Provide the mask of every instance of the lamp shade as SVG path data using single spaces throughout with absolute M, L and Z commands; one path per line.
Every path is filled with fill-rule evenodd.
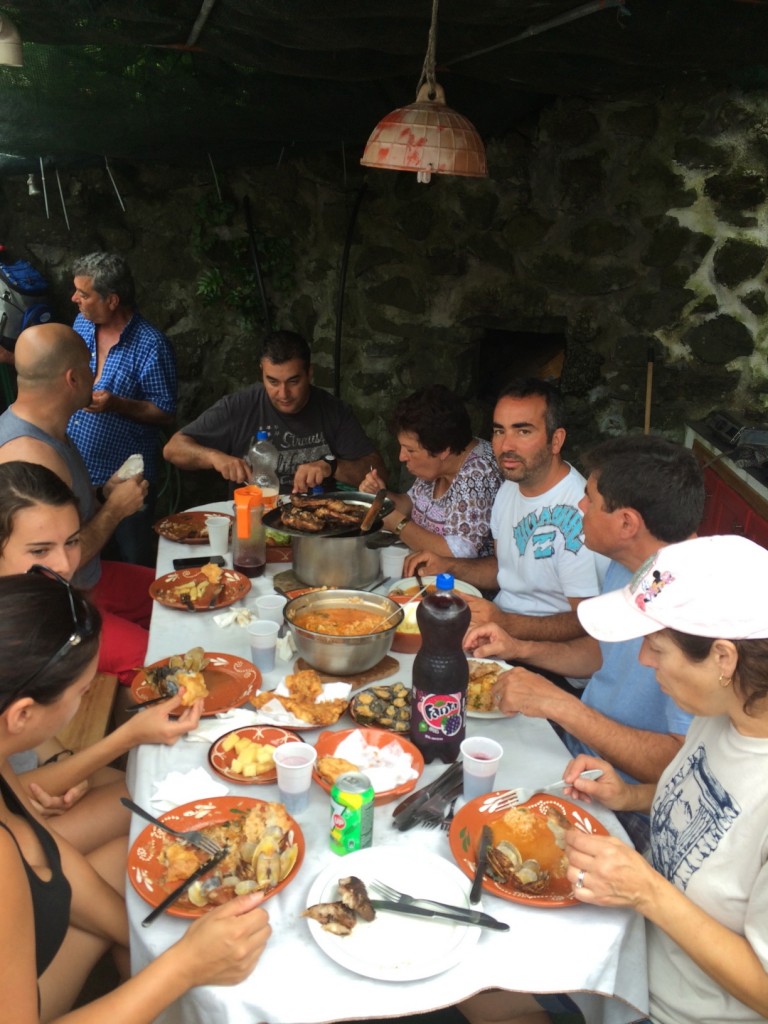
M 416 102 L 391 112 L 378 123 L 367 142 L 361 161 L 363 166 L 417 172 L 420 181 L 428 182 L 432 173 L 486 178 L 488 173 L 484 146 L 476 130 L 469 120 L 446 105 L 444 89 L 435 82 L 433 98 L 430 98 L 430 87 L 426 84 L 419 90 Z
M 0 64 L 14 66 L 22 66 L 23 60 L 21 40 L 18 31 L 12 21 L 4 16 L 0 15 Z

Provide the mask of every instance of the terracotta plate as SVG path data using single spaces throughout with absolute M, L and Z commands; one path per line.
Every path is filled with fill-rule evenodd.
M 149 825 L 140 834 L 129 850 L 127 864 L 128 876 L 135 890 L 151 906 L 157 906 L 179 883 L 163 884 L 164 868 L 157 858 L 170 837 L 155 825 Z M 229 821 L 238 816 L 247 814 L 251 809 L 265 802 L 245 797 L 228 796 L 211 798 L 202 801 L 186 803 L 170 811 L 158 815 L 159 819 L 178 830 L 199 829 Z M 265 900 L 283 889 L 296 877 L 305 853 L 305 841 L 299 825 L 289 816 L 294 839 L 298 847 L 296 863 L 288 876 L 265 894 Z M 198 918 L 212 909 L 211 905 L 201 908 L 195 907 L 187 903 L 175 903 L 166 912 L 177 917 Z
M 508 809 L 499 809 L 497 799 L 505 791 L 498 791 L 474 799 L 457 811 L 449 832 L 449 846 L 457 864 L 468 877 L 474 878 L 477 848 L 483 825 L 490 824 L 494 832 L 494 844 L 505 838 L 517 845 L 524 859 L 534 857 L 545 867 L 556 864 L 562 854 L 544 821 L 550 808 L 554 808 L 565 816 L 572 827 L 589 834 L 608 835 L 606 828 L 582 807 L 565 799 L 542 794 L 522 805 L 542 818 L 542 827 L 536 830 L 533 840 L 515 834 L 503 824 L 503 818 Z M 546 908 L 556 908 L 577 905 L 569 881 L 564 877 L 554 877 L 554 871 L 546 888 L 540 894 L 517 890 L 511 885 L 497 883 L 486 875 L 483 881 L 483 889 L 508 901 Z
M 224 515 L 231 520 L 231 516 L 222 513 L 206 511 L 191 511 L 168 515 L 155 523 L 153 528 L 158 535 L 175 542 L 192 545 L 208 544 L 206 525 L 206 518 L 213 515 Z
M 261 687 L 262 678 L 259 669 L 246 659 L 223 653 L 207 653 L 203 656 L 211 662 L 202 673 L 209 693 L 204 702 L 203 715 L 210 716 L 244 705 Z M 149 682 L 145 670 L 141 668 L 132 681 L 131 686 L 131 695 L 136 703 L 142 703 L 156 698 L 159 694 L 158 690 Z M 145 667 L 149 669 L 165 667 L 169 664 L 167 658 Z
M 186 606 L 175 589 L 187 583 L 198 583 L 206 579 L 198 568 L 189 568 L 171 572 L 154 580 L 149 588 L 150 596 L 159 603 L 170 608 L 199 612 L 220 609 L 230 605 L 244 596 L 251 588 L 250 579 L 232 569 L 223 569 L 220 581 L 223 585 L 223 589 L 217 597 L 214 606 L 209 605 L 214 591 L 210 582 L 200 596 L 191 601 L 191 607 Z
M 334 756 L 338 745 L 353 732 L 361 733 L 368 744 L 382 748 L 393 742 L 397 744 L 411 756 L 412 765 L 417 773 L 416 777 L 394 788 L 376 793 L 374 800 L 376 806 L 386 804 L 403 796 L 414 789 L 424 769 L 424 760 L 420 751 L 407 739 L 390 731 L 371 728 L 359 728 L 355 730 L 330 731 L 322 732 L 315 745 L 319 757 Z M 330 793 L 331 785 L 314 770 L 313 778 L 321 787 Z M 359 769 L 364 773 L 366 768 Z
M 211 745 L 207 756 L 212 769 L 219 775 L 229 781 L 240 784 L 259 784 L 276 783 L 277 779 L 275 766 L 263 774 L 251 777 L 246 777 L 230 770 L 230 766 L 237 755 L 234 748 L 225 752 L 223 745 L 225 739 L 235 733 L 242 739 L 247 739 L 260 744 L 268 744 L 276 747 L 289 742 L 302 742 L 299 738 L 284 729 L 268 726 L 257 725 L 241 727 L 222 736 Z

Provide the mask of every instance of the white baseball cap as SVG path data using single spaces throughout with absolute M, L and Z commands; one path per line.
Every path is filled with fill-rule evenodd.
M 718 535 L 689 540 L 662 548 L 644 563 L 624 588 L 580 602 L 577 609 L 580 621 L 589 634 L 602 641 L 624 641 L 668 628 L 697 636 L 728 639 L 768 638 L 768 550 L 740 536 Z

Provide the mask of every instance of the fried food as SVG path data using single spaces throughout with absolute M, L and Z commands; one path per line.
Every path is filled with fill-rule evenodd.
M 506 666 L 470 660 L 469 665 L 469 680 L 467 692 L 467 710 L 487 712 L 496 710 L 493 700 L 493 688 L 500 674 L 506 670 Z
M 162 696 L 174 696 L 182 685 L 187 689 L 182 700 L 183 705 L 189 706 L 199 697 L 209 696 L 203 673 L 209 662 L 202 647 L 194 647 L 182 655 L 176 655 L 169 657 L 167 666 L 151 667 L 144 667 L 143 671 L 149 684 Z
M 291 714 L 310 725 L 323 726 L 335 723 L 347 709 L 348 703 L 345 699 L 334 699 L 326 701 L 318 700 L 324 691 L 321 678 L 315 670 L 310 669 L 287 675 L 285 682 L 290 695 L 284 695 L 269 691 L 255 695 L 251 700 L 252 705 L 259 709 L 271 700 L 277 700 Z
M 323 692 L 321 676 L 313 669 L 308 669 L 287 675 L 285 681 L 287 687 L 292 697 L 298 700 L 315 701 Z
M 223 571 L 221 567 L 213 563 L 207 563 L 200 568 L 200 572 L 211 584 L 217 584 L 220 582 Z
M 375 918 L 376 912 L 370 900 L 364 883 L 354 875 L 339 880 L 338 885 L 342 903 L 347 907 L 355 912 L 366 921 L 371 921 Z
M 175 675 L 175 682 L 178 688 L 184 686 L 185 691 L 182 697 L 182 706 L 189 706 L 199 699 L 203 699 L 209 695 L 203 674 L 200 672 L 191 672 L 177 671 Z
M 360 767 L 347 760 L 330 756 L 325 756 L 318 759 L 315 766 L 318 773 L 325 781 L 332 785 L 338 777 L 346 773 L 359 771 Z

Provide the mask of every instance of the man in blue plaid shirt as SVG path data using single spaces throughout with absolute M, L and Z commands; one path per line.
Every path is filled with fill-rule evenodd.
M 73 268 L 74 288 L 72 300 L 80 309 L 72 327 L 88 344 L 95 384 L 90 405 L 72 415 L 67 432 L 84 458 L 92 483 L 98 488 L 115 473 L 130 455 L 141 454 L 144 462 L 144 475 L 151 485 L 146 508 L 123 521 L 115 532 L 111 556 L 122 560 L 154 566 L 154 555 L 152 527 L 160 428 L 171 425 L 175 415 L 177 382 L 175 356 L 165 335 L 135 311 L 135 287 L 129 267 L 119 255 L 95 252 L 77 260 Z

